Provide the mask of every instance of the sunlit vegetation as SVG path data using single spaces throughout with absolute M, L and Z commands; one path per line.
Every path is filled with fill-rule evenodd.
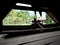
M 4 19 L 3 21 L 3 25 L 31 25 L 33 19 L 35 15 L 32 14 L 31 16 L 27 10 L 23 11 L 25 10 L 16 10 L 12 9 Z M 33 12 L 32 10 L 31 12 Z
M 48 17 L 50 16 L 46 14 L 46 18 L 45 23 L 47 24 L 51 24 L 56 23 L 51 19 L 53 18 Z
M 37 17 L 36 17 L 34 11 L 22 10 L 18 10 L 12 9 L 3 20 L 3 25 L 31 25 L 32 23 L 32 21 L 34 18 L 39 18 Z M 48 24 L 52 24 L 54 22 L 46 13 L 46 18 L 45 16 L 46 20 L 43 20 L 42 23 L 43 25 L 43 23 Z M 37 13 L 36 15 L 38 15 Z M 40 18 L 42 17 L 38 17 Z M 40 19 L 40 21 L 41 21 L 41 20 Z

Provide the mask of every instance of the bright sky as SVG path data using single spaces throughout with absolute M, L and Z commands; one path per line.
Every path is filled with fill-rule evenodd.
M 38 10 L 36 13 L 37 17 L 40 17 L 40 14 Z
M 46 19 L 46 12 L 42 12 L 42 18 L 45 19 Z
M 34 11 L 28 11 L 30 16 L 35 16 L 35 15 Z

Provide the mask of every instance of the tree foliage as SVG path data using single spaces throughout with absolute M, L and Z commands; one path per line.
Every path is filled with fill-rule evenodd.
M 3 22 L 3 24 L 12 24 L 16 25 L 17 23 L 17 25 L 26 24 L 30 24 L 32 19 L 35 17 L 31 16 L 30 16 L 28 11 L 24 11 L 24 10 L 17 11 L 13 9 L 12 9 L 4 19 Z
M 11 10 L 3 20 L 3 25 L 7 24 L 7 25 L 12 25 L 13 24 L 13 25 L 24 25 L 24 24 L 30 25 L 32 23 L 33 18 L 37 18 L 37 16 L 32 14 L 30 15 L 29 13 L 27 10 L 20 10 L 20 11 L 18 11 L 14 9 Z M 52 22 L 53 20 L 46 14 L 46 19 L 45 22 L 46 24 L 52 24 Z M 32 17 L 31 15 L 33 15 Z
M 45 23 L 48 24 L 52 24 L 52 20 L 53 21 L 49 16 L 50 15 L 46 14 L 46 19 Z

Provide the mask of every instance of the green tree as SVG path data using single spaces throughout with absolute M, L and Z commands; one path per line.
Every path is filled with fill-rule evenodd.
M 13 8 L 4 19 L 3 22 L 3 24 L 20 24 L 18 25 L 25 23 L 29 23 L 27 20 L 31 18 L 28 12 L 29 11 L 22 11 L 24 10 L 19 11 L 15 11 Z
M 52 24 L 52 20 L 47 13 L 46 18 L 46 22 L 45 20 L 46 24 Z

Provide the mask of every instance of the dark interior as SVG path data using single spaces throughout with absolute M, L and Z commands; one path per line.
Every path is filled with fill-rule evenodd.
M 59 1 L 55 0 L 54 1 L 53 0 L 41 0 L 39 1 L 39 0 L 31 0 L 29 1 L 29 0 L 3 0 L 3 1 L 1 1 L 2 3 L 1 4 L 0 10 L 1 10 L 1 18 L 0 18 L 0 24 L 1 25 L 0 28 L 2 29 L 0 30 L 2 34 L 2 31 L 6 31 L 6 30 L 23 30 L 24 31 L 27 30 L 28 32 L 33 31 L 34 32 L 35 29 L 37 28 L 40 28 L 41 29 L 37 24 L 34 24 L 30 26 L 4 26 L 2 25 L 2 21 L 7 14 L 11 9 L 24 9 L 24 10 L 33 10 L 33 11 L 39 11 L 40 12 L 40 15 L 42 11 L 44 11 L 48 13 L 49 12 L 53 14 L 52 16 L 54 17 L 54 20 L 57 22 L 56 24 L 51 24 L 51 25 L 42 25 L 44 28 L 42 28 L 43 31 L 40 31 L 40 32 L 47 32 L 47 31 L 58 31 L 60 29 L 60 16 L 59 16 L 60 15 L 60 12 L 59 11 L 60 11 L 60 4 L 59 4 Z M 21 3 L 31 4 L 32 5 L 32 8 L 29 8 L 29 7 L 19 7 L 19 6 L 14 5 L 18 2 Z M 39 32 L 39 29 L 38 29 L 38 31 L 35 31 L 35 32 Z M 28 29 L 32 29 L 32 30 L 28 30 Z M 54 27 L 51 29 L 51 27 Z M 47 28 L 46 30 L 45 28 Z M 49 30 L 50 28 L 51 30 Z M 20 28 L 20 27 L 22 27 Z M 5 33 L 7 33 L 5 32 Z M 41 25 L 41 24 L 40 24 Z

